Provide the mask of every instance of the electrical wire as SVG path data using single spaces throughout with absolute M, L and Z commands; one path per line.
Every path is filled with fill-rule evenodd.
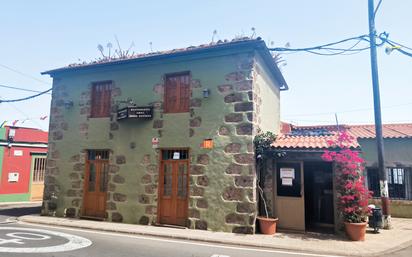
M 18 87 L 9 86 L 0 84 L 0 87 L 11 89 L 17 90 L 24 91 L 28 92 L 41 93 L 42 91 L 27 89 Z M 51 93 L 46 93 L 49 94 Z
M 36 97 L 46 94 L 52 90 L 52 88 L 49 89 L 44 91 L 43 91 L 37 94 L 22 98 L 14 99 L 5 99 L 7 100 L 0 99 L 0 103 L 4 103 L 3 102 L 7 103 L 23 101 L 35 98 Z
M 359 36 L 347 38 L 339 41 L 334 42 L 316 46 L 303 48 L 289 48 L 285 47 L 267 48 L 271 51 L 278 52 L 307 52 L 313 54 L 325 56 L 344 55 L 349 55 L 359 53 L 366 50 L 370 49 L 370 46 L 356 48 L 360 43 L 364 41 L 369 43 L 368 35 L 364 34 Z M 382 41 L 378 43 L 375 46 L 379 47 L 383 45 L 387 42 L 388 33 L 384 32 L 376 37 Z M 351 46 L 346 48 L 335 47 L 338 45 L 349 42 L 355 40 L 357 41 Z M 320 52 L 321 51 L 328 51 L 328 53 Z
M 23 72 L 17 70 L 6 65 L 2 64 L 0 64 L 0 66 L 11 71 L 21 75 L 22 76 L 33 79 L 34 80 L 35 80 L 44 84 L 46 84 L 50 86 L 50 83 L 43 80 L 41 80 L 37 78 Z
M 378 3 L 378 4 L 375 9 L 374 12 L 373 18 L 375 19 L 377 12 L 378 11 L 380 6 L 382 2 L 382 0 L 380 0 Z

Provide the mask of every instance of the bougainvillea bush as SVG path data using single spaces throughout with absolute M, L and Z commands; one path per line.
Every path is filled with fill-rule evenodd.
M 334 162 L 335 166 L 337 196 L 338 198 L 338 208 L 342 215 L 345 222 L 356 223 L 360 223 L 365 222 L 370 211 L 368 207 L 368 202 L 373 193 L 366 188 L 363 175 L 364 165 L 364 160 L 360 157 L 358 152 L 351 150 L 350 146 L 353 145 L 354 138 L 344 132 L 338 134 L 337 139 L 335 140 L 328 141 L 330 147 L 337 150 L 325 150 L 322 156 L 322 159 L 329 162 Z

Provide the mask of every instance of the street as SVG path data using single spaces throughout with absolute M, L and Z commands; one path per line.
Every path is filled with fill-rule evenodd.
M 280 256 L 329 256 L 327 255 L 322 255 L 262 249 L 247 248 L 236 246 L 219 245 L 199 242 L 141 236 L 107 232 L 87 230 L 67 228 L 61 228 L 39 225 L 20 224 L 14 219 L 21 215 L 32 214 L 39 213 L 40 206 L 15 206 L 0 206 L 0 256 L 76 256 L 80 257 L 99 256 L 106 257 L 118 256 L 161 257 L 159 256 L 182 257 L 219 257 L 234 256 L 238 257 L 255 256 L 269 257 Z M 412 251 L 412 246 L 391 256 L 403 257 L 410 256 Z

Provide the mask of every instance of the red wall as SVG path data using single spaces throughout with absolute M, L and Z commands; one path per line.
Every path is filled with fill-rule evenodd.
M 0 185 L 0 194 L 14 194 L 29 193 L 30 179 L 31 165 L 32 157 L 30 153 L 34 152 L 37 153 L 46 153 L 48 148 L 28 147 L 19 147 L 15 146 L 9 147 L 1 146 L 4 150 L 4 156 L 0 156 L 3 160 Z M 21 128 L 13 128 L 16 130 L 16 134 L 14 138 L 14 143 L 20 142 L 47 143 L 47 132 L 35 129 Z M 19 178 L 18 182 L 8 182 L 8 174 L 11 172 L 19 172 Z M 15 156 L 14 154 L 16 150 L 21 150 L 24 154 L 21 156 Z M 10 128 L 6 126 L 6 138 Z

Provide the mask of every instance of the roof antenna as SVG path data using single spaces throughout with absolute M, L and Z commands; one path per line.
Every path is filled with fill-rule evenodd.
M 150 47 L 150 51 L 153 52 L 153 46 L 152 48 L 153 44 L 152 42 L 149 42 Z
M 104 47 L 100 44 L 98 44 L 97 48 L 100 52 L 103 58 L 107 58 L 106 57 L 104 54 Z
M 335 113 L 336 127 L 337 125 L 338 132 L 340 132 L 340 126 L 339 125 L 337 113 Z
M 217 30 L 216 29 L 213 31 L 212 42 L 213 43 L 214 43 L 214 39 L 217 34 Z
M 108 42 L 106 46 L 109 50 L 109 55 L 108 56 L 110 60 L 111 57 L 111 50 L 112 46 L 113 46 L 111 42 Z
M 252 34 L 250 38 L 253 39 L 256 33 L 256 31 L 255 27 L 252 27 L 251 29 L 253 33 Z

